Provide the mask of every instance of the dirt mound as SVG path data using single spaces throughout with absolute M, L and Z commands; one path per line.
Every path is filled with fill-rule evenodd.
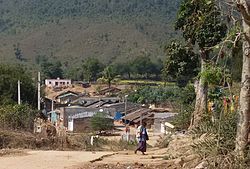
M 90 164 L 83 166 L 85 167 L 81 167 L 79 168 L 78 166 L 78 169 L 151 169 L 155 168 L 160 169 L 166 169 L 166 164 L 144 164 L 140 163 L 128 164 L 122 164 L 118 163 L 116 164 Z M 169 168 L 167 169 L 171 169 L 173 168 Z
M 34 135 L 28 132 L 21 132 L 0 130 L 0 149 L 7 148 L 22 148 L 27 149 L 36 147 L 36 139 Z

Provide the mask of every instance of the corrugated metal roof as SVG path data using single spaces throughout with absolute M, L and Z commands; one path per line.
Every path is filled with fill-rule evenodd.
M 172 117 L 178 114 L 179 113 L 154 113 L 154 118 L 157 119 L 166 119 L 170 117 Z
M 122 119 L 132 121 L 141 117 L 141 115 L 146 115 L 146 114 L 151 112 L 151 110 L 146 108 L 142 108 L 137 110 L 133 112 L 132 112 L 129 114 L 123 117 Z

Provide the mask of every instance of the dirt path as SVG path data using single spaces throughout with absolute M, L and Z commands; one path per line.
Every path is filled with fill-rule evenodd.
M 94 153 L 90 152 L 85 152 L 61 151 L 28 151 L 27 154 L 29 155 L 18 156 L 14 156 L 0 157 L 0 169 L 62 169 L 71 168 L 74 166 L 78 165 L 82 165 L 87 162 L 97 159 L 105 155 L 110 155 L 114 153 L 110 152 L 98 152 Z
M 139 153 L 135 155 L 133 151 L 122 151 L 117 153 L 117 154 L 106 157 L 105 157 L 101 160 L 97 161 L 93 163 L 89 163 L 82 165 L 76 166 L 69 169 L 128 169 L 126 168 L 133 169 L 137 168 L 144 169 L 153 169 L 151 168 L 165 169 L 166 165 L 164 164 L 163 168 L 162 165 L 165 161 L 164 159 L 163 161 L 164 154 L 166 153 L 166 149 L 164 149 L 150 148 L 146 155 L 142 155 L 138 152 Z

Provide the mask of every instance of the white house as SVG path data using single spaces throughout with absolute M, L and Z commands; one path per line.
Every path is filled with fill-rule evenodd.
M 57 87 L 64 86 L 68 86 L 72 84 L 71 80 L 67 79 L 62 79 L 59 78 L 55 79 L 46 79 L 45 81 L 45 85 L 49 87 Z

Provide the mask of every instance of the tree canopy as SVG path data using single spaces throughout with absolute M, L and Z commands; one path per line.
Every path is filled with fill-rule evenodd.
M 7 104 L 17 102 L 18 95 L 17 90 L 17 83 L 19 79 L 21 82 L 21 99 L 23 103 L 35 104 L 34 98 L 36 98 L 36 94 L 35 90 L 34 83 L 29 73 L 20 65 L 6 65 L 0 64 L 0 104 Z
M 95 80 L 93 81 L 97 80 L 98 76 L 100 76 L 100 74 L 102 71 L 104 66 L 103 65 L 97 58 L 93 58 L 91 57 L 84 60 L 83 64 L 82 68 L 83 66 L 83 74 L 84 72 L 83 76 L 85 80 L 90 81 Z
M 199 66 L 197 65 L 199 64 L 198 55 L 193 52 L 192 48 L 191 48 L 187 46 L 183 46 L 180 42 L 174 40 L 171 44 L 166 47 L 166 52 L 167 58 L 162 72 L 164 76 L 167 76 L 165 78 L 169 76 L 177 80 L 178 84 L 184 86 L 185 86 L 191 78 L 195 77 L 198 73 Z
M 227 31 L 227 26 L 222 21 L 221 15 L 221 11 L 214 0 L 184 0 L 181 4 L 177 15 L 177 19 L 175 27 L 177 30 L 181 30 L 186 41 L 194 45 L 196 42 L 200 48 L 210 47 L 215 45 L 219 43 L 225 36 Z

